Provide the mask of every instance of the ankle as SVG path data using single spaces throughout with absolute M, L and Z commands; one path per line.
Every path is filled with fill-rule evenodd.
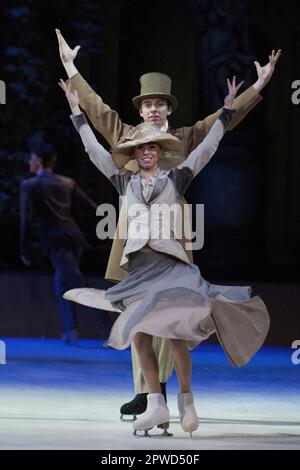
M 164 398 L 163 394 L 159 391 L 160 392 L 149 392 L 147 396 L 149 397 L 150 400 L 153 397 L 162 397 Z
M 156 388 L 156 387 L 154 388 L 149 390 L 149 393 L 152 394 L 160 394 L 162 393 L 160 388 Z

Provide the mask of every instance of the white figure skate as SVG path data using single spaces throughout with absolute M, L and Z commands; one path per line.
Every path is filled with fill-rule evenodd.
M 190 436 L 192 437 L 192 432 L 196 430 L 199 426 L 199 421 L 194 405 L 192 392 L 182 393 L 178 394 L 178 408 L 180 416 L 180 420 L 182 428 L 185 432 L 190 432 Z
M 148 431 L 156 426 L 164 430 L 163 435 L 166 436 L 173 436 L 167 430 L 169 426 L 170 413 L 165 400 L 163 394 L 159 393 L 149 393 L 147 396 L 147 407 L 146 412 L 137 419 L 133 424 L 134 431 L 134 435 L 138 435 L 136 431 L 144 431 L 143 437 L 149 437 Z

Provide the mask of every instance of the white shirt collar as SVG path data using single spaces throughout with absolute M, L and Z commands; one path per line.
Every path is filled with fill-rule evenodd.
M 169 127 L 168 119 L 167 121 L 166 119 L 165 123 L 160 129 L 161 132 L 167 132 Z

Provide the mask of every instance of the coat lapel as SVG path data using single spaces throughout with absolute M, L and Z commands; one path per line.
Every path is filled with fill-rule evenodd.
M 168 178 L 166 177 L 162 178 L 158 177 L 155 180 L 155 184 L 152 193 L 148 202 L 148 204 L 155 200 L 158 196 L 162 193 L 166 186 L 168 181 Z
M 137 173 L 133 175 L 130 181 L 131 189 L 136 199 L 144 204 L 148 204 L 147 203 L 144 198 L 142 192 L 140 178 L 138 173 Z

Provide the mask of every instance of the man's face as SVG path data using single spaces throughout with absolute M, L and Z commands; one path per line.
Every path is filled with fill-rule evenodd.
M 171 113 L 171 108 L 166 99 L 152 98 L 150 99 L 146 99 L 142 100 L 140 111 L 140 114 L 144 121 L 158 127 L 162 127 L 165 123 L 167 118 Z
M 134 151 L 134 155 L 137 161 L 140 168 L 147 170 L 151 169 L 157 166 L 157 163 L 159 158 L 160 152 L 160 146 L 154 143 L 150 143 L 148 144 L 144 144 L 136 147 Z
M 29 160 L 29 168 L 31 173 L 36 174 L 41 168 L 42 164 L 42 160 L 36 154 L 32 153 Z

